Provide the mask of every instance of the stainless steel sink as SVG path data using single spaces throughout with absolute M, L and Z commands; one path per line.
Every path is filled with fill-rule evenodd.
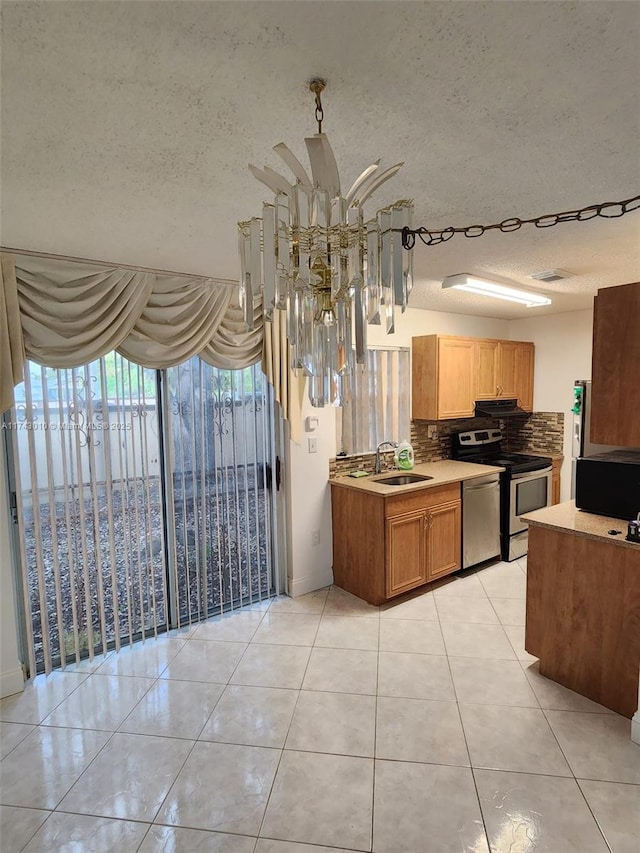
M 417 482 L 430 480 L 434 478 L 428 475 L 412 474 L 404 474 L 387 477 L 377 477 L 375 481 L 385 485 L 395 485 L 395 486 L 412 484 Z

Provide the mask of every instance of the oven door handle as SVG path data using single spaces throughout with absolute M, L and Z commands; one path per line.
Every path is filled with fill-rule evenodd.
M 552 472 L 552 466 L 534 471 L 526 472 L 519 474 L 512 475 L 511 480 L 516 481 L 522 480 L 526 478 L 535 478 L 542 475 Z

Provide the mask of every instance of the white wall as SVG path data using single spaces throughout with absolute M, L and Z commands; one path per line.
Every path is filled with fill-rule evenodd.
M 333 579 L 330 492 L 328 481 L 328 460 L 336 453 L 336 411 L 333 407 L 313 408 L 306 397 L 302 410 L 303 428 L 300 446 L 290 441 L 287 467 L 290 513 L 288 521 L 290 545 L 288 565 L 288 591 L 293 597 L 331 584 Z M 318 419 L 318 427 L 312 432 L 304 431 L 305 418 L 310 415 Z M 309 438 L 317 441 L 317 451 L 309 454 Z M 314 533 L 320 538 L 314 545 Z
M 23 690 L 23 675 L 18 655 L 16 613 L 15 605 L 13 557 L 10 541 L 12 524 L 8 503 L 4 441 L 0 433 L 0 698 Z
M 509 323 L 509 338 L 513 340 L 533 341 L 535 345 L 534 399 L 533 404 L 534 411 L 563 412 L 565 416 L 564 429 L 564 459 L 561 475 L 561 501 L 570 500 L 571 472 L 571 432 L 573 420 L 571 409 L 573 402 L 573 384 L 576 379 L 590 379 L 591 372 L 593 310 L 586 310 L 513 321 Z
M 382 326 L 368 325 L 368 346 L 387 347 L 411 346 L 411 337 L 432 334 L 446 334 L 475 337 L 509 338 L 509 321 L 504 320 L 407 308 L 404 314 L 396 313 L 396 332 L 390 336 L 385 333 Z

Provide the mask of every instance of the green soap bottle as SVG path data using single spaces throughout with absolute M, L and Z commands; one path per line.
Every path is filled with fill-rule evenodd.
M 397 447 L 394 454 L 396 467 L 401 470 L 411 470 L 414 465 L 414 455 L 412 446 L 408 441 L 404 440 Z

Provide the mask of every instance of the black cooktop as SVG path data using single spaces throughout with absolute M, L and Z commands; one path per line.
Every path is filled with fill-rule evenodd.
M 479 464 L 493 465 L 505 468 L 505 477 L 509 477 L 515 474 L 537 471 L 551 466 L 552 462 L 550 458 L 542 456 L 533 456 L 520 453 L 512 453 L 502 449 L 502 431 L 498 428 L 490 428 L 470 431 L 454 434 L 452 438 L 452 454 L 454 459 Z
M 553 461 L 547 457 L 524 455 L 526 454 L 508 453 L 501 452 L 494 455 L 483 453 L 476 455 L 472 453 L 458 456 L 461 461 L 471 462 L 477 464 L 493 465 L 506 468 L 508 473 L 522 473 L 532 471 L 540 470 L 551 465 Z

